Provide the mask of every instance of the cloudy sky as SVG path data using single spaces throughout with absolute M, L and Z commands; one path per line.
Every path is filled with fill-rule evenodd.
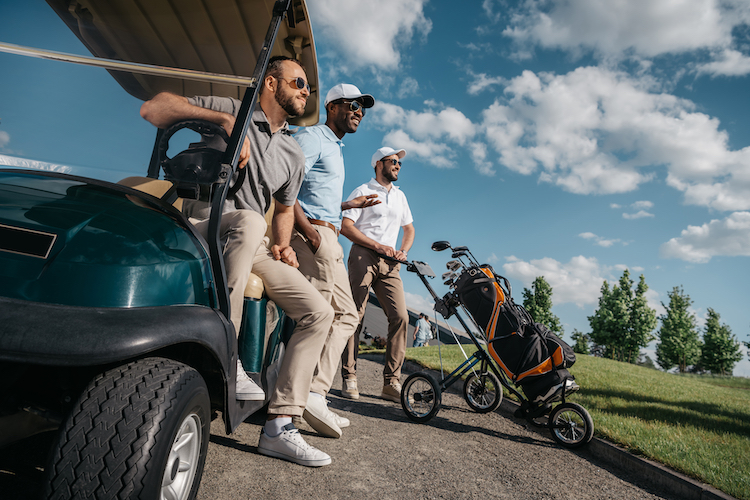
M 339 81 L 353 83 L 377 99 L 357 133 L 346 137 L 347 193 L 370 178 L 369 157 L 382 144 L 408 150 L 399 184 L 410 200 L 418 238 L 409 258 L 427 261 L 440 276 L 450 256 L 429 251 L 430 242 L 443 239 L 470 247 L 476 256 L 512 280 L 515 298 L 540 274 L 553 286 L 554 311 L 563 321 L 567 339 L 574 328 L 587 332 L 603 280 L 616 281 L 625 268 L 647 280 L 650 303 L 660 312 L 671 288 L 682 285 L 701 324 L 711 306 L 740 340 L 750 340 L 750 309 L 746 305 L 750 258 L 750 4 L 745 0 L 554 0 L 449 2 L 442 0 L 311 0 L 308 5 L 315 30 L 322 93 Z M 151 151 L 152 130 L 137 121 L 137 102 L 128 96 L 107 97 L 94 106 L 92 94 L 60 80 L 56 94 L 39 98 L 49 79 L 62 78 L 62 70 L 25 84 L 35 98 L 21 102 L 5 88 L 20 70 L 36 64 L 0 53 L 3 75 L 0 79 L 0 153 L 63 163 L 74 156 L 61 118 L 53 118 L 45 144 L 62 154 L 55 158 L 41 153 L 30 140 L 33 130 L 20 122 L 21 111 L 63 114 L 90 105 L 90 113 L 112 113 L 107 135 L 120 140 L 98 143 L 115 168 L 126 171 Z M 0 9 L 0 41 L 34 46 L 61 22 L 52 15 L 38 13 L 32 29 L 20 27 L 6 16 L 34 7 L 3 5 Z M 414 276 L 404 275 L 410 305 L 427 311 L 429 294 Z M 107 93 L 118 88 L 92 68 L 91 77 Z M 77 39 L 65 38 L 51 49 L 76 52 Z M 77 127 L 94 135 L 101 126 L 84 122 Z M 746 357 L 735 373 L 750 376 L 750 364 Z M 447 289 L 435 279 L 438 294 Z

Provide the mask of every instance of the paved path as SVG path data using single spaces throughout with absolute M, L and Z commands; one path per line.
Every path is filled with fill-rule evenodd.
M 298 426 L 308 442 L 330 454 L 334 460 L 330 466 L 314 469 L 259 455 L 256 449 L 262 421 L 242 424 L 231 436 L 225 436 L 221 420 L 214 420 L 208 458 L 199 495 L 202 500 L 270 498 L 308 500 L 343 499 L 409 500 L 414 499 L 576 499 L 665 499 L 676 500 L 680 497 L 645 482 L 642 477 L 603 462 L 588 451 L 571 452 L 556 445 L 548 433 L 538 433 L 503 409 L 487 414 L 473 413 L 458 393 L 445 393 L 440 413 L 426 424 L 415 424 L 408 420 L 400 405 L 380 399 L 382 363 L 360 357 L 358 374 L 361 398 L 355 401 L 339 398 L 340 379 L 335 380 L 329 406 L 351 420 L 341 439 L 330 439 L 318 435 L 303 423 Z

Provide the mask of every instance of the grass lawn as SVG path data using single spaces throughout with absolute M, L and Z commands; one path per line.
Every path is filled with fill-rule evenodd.
M 579 355 L 576 363 L 570 370 L 582 389 L 570 398 L 585 407 L 593 418 L 596 435 L 623 446 L 631 451 L 667 465 L 674 469 L 711 485 L 739 499 L 750 500 L 750 378 L 683 376 L 602 358 Z M 406 357 L 428 368 L 441 369 L 437 345 L 420 348 L 407 348 Z M 465 359 L 457 346 L 442 346 L 443 365 L 447 374 Z M 469 355 L 474 346 L 464 346 Z

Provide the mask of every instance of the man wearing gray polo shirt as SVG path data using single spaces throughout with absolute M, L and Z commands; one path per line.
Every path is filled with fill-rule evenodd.
M 373 106 L 374 100 L 371 95 L 362 94 L 355 85 L 341 83 L 329 90 L 324 103 L 327 115 L 325 124 L 309 127 L 297 133 L 295 137 L 305 155 L 305 175 L 295 207 L 295 230 L 291 243 L 297 255 L 301 271 L 333 307 L 335 318 L 319 360 L 311 386 L 304 417 L 308 424 L 323 435 L 337 438 L 341 436 L 341 429 L 349 426 L 349 420 L 329 410 L 325 398 L 332 384 L 342 351 L 359 324 L 359 320 L 343 258 L 343 250 L 338 241 L 342 210 L 365 208 L 379 203 L 374 195 L 360 197 L 342 204 L 345 175 L 342 139 L 346 133 L 355 133 L 367 109 Z
M 406 154 L 405 150 L 395 150 L 389 147 L 382 147 L 373 154 L 371 164 L 375 171 L 375 177 L 352 192 L 349 199 L 375 194 L 382 203 L 367 210 L 344 210 L 341 233 L 353 242 L 348 258 L 349 278 L 354 300 L 358 308 L 360 323 L 364 316 L 371 287 L 388 319 L 388 333 L 386 345 L 386 360 L 383 373 L 384 383 L 381 398 L 400 403 L 401 384 L 400 380 L 401 368 L 403 364 L 407 339 L 408 315 L 398 261 L 404 261 L 413 243 L 415 234 L 411 212 L 405 195 L 393 182 L 397 181 L 401 166 L 401 160 Z M 356 365 L 361 324 L 348 343 L 342 355 L 342 377 L 347 388 L 353 385 L 356 390 Z M 400 247 L 396 250 L 399 232 L 403 227 L 403 235 Z
M 263 279 L 267 295 L 297 323 L 287 344 L 275 387 L 268 404 L 268 416 L 257 446 L 260 453 L 308 466 L 323 466 L 331 463 L 331 457 L 306 443 L 292 422 L 292 416 L 302 416 L 315 368 L 333 319 L 333 309 L 296 268 L 299 264 L 290 243 L 294 219 L 294 203 L 304 175 L 304 155 L 288 130 L 287 117 L 302 115 L 310 92 L 304 69 L 297 61 L 284 57 L 274 57 L 269 61 L 255 111 L 242 148 L 238 167 L 246 171 L 246 178 L 236 195 L 226 200 L 220 228 L 222 239 L 226 241 L 224 252 L 232 322 L 239 333 L 242 310 L 243 293 L 251 271 Z M 161 129 L 184 119 L 204 119 L 221 125 L 231 135 L 241 102 L 235 99 L 219 97 L 202 97 L 188 98 L 163 92 L 142 105 L 141 116 Z M 238 399 L 265 399 L 263 391 L 249 380 L 238 359 L 236 393 Z M 199 203 L 190 203 L 183 209 L 199 232 L 206 234 L 208 210 Z M 275 207 L 272 225 L 273 243 L 265 236 L 266 226 L 264 215 L 273 203 Z

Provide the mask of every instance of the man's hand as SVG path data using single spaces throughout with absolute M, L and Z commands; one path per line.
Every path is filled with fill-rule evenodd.
M 365 208 L 376 205 L 381 203 L 381 201 L 377 199 L 378 195 L 376 194 L 372 194 L 368 195 L 363 195 L 341 203 L 342 211 L 355 208 Z
M 394 258 L 396 257 L 397 251 L 392 247 L 385 245 L 377 244 L 375 249 L 378 253 Z
M 276 260 L 280 260 L 285 263 L 295 268 L 299 268 L 299 264 L 297 260 L 296 254 L 291 246 L 282 247 L 278 245 L 273 245 L 271 248 L 271 252 Z
M 250 151 L 251 147 L 250 144 L 249 139 L 246 134 L 240 153 L 240 157 L 239 159 L 238 168 L 240 169 L 244 168 L 247 164 L 250 156 Z M 225 114 L 226 118 L 224 123 L 221 124 L 225 130 L 230 137 L 232 133 L 235 123 L 236 119 L 233 115 Z
M 407 253 L 400 250 L 395 252 L 394 257 L 395 258 L 400 261 L 406 261 L 407 259 Z

